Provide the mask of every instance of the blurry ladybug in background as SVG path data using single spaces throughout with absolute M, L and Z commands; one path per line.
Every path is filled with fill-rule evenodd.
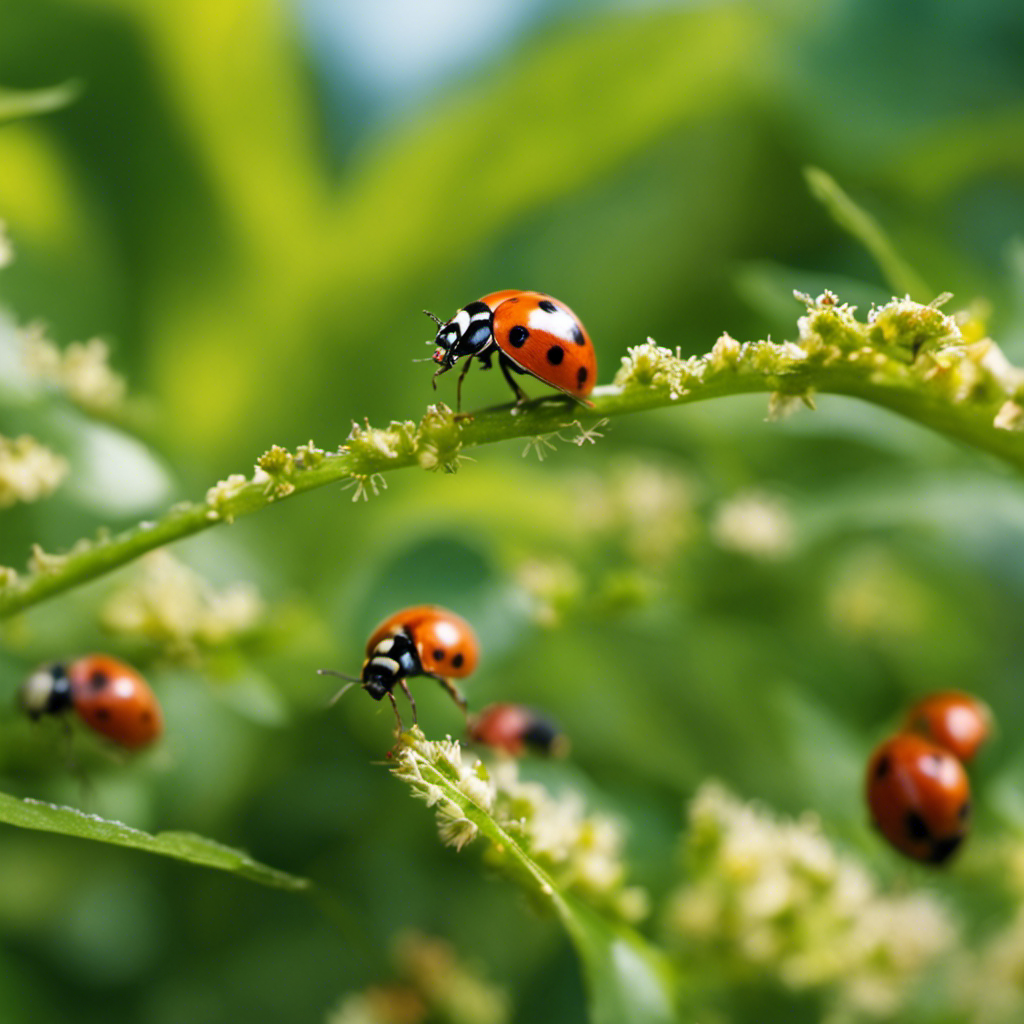
M 465 699 L 451 679 L 469 676 L 475 669 L 479 659 L 479 646 L 474 631 L 464 619 L 447 609 L 432 605 L 418 605 L 397 612 L 379 625 L 368 639 L 361 678 L 355 679 L 333 670 L 321 669 L 320 674 L 333 675 L 349 680 L 350 685 L 358 683 L 377 701 L 387 695 L 395 712 L 399 735 L 404 729 L 392 688 L 398 685 L 407 696 L 416 723 L 416 705 L 406 681 L 410 677 L 428 676 L 437 680 L 466 714 L 467 706 Z M 332 703 L 351 687 L 346 686 L 334 696 Z
M 163 716 L 157 700 L 145 679 L 129 665 L 106 655 L 92 654 L 67 663 L 55 663 L 41 667 L 26 679 L 19 692 L 19 706 L 34 721 L 45 715 L 62 716 L 72 709 L 92 729 L 127 750 L 138 750 L 154 742 L 163 732 Z
M 881 744 L 870 757 L 866 779 L 866 796 L 873 820 L 890 844 L 910 858 L 933 865 L 944 864 L 958 848 L 968 832 L 971 809 L 969 781 L 961 762 L 948 751 L 918 735 L 901 734 Z
M 570 745 L 568 739 L 551 719 L 536 710 L 515 704 L 499 703 L 488 706 L 470 720 L 467 733 L 472 741 L 486 745 L 515 757 L 519 756 L 528 748 L 543 754 L 559 757 L 566 756 Z
M 461 386 L 475 356 L 489 370 L 492 357 L 497 355 L 499 365 L 519 404 L 530 400 L 510 373 L 532 375 L 588 406 L 593 406 L 587 399 L 596 381 L 596 354 L 585 328 L 569 307 L 550 296 L 536 291 L 504 290 L 487 295 L 463 307 L 447 322 L 424 310 L 438 325 L 433 359 L 440 367 L 434 374 L 433 385 L 437 388 L 436 378 L 452 369 L 459 359 L 467 357 L 457 385 L 457 408 L 461 408 Z
M 950 690 L 937 692 L 925 697 L 912 706 L 906 718 L 904 729 L 921 735 L 954 754 L 962 762 L 967 764 L 974 758 L 978 750 L 991 734 L 992 716 L 988 706 L 976 698 L 964 692 Z

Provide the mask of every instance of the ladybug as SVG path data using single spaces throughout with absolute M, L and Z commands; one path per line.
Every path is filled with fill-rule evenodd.
M 457 384 L 457 407 L 461 408 L 462 383 L 475 357 L 489 370 L 494 354 L 519 406 L 530 399 L 510 374 L 530 374 L 587 406 L 594 405 L 587 398 L 596 383 L 596 355 L 591 341 L 582 323 L 567 305 L 544 293 L 512 289 L 495 292 L 465 306 L 448 321 L 442 321 L 432 313 L 423 311 L 438 324 L 433 359 L 440 366 L 433 376 L 433 386 L 437 388 L 437 377 L 453 368 L 459 359 L 467 357 Z
M 908 857 L 928 864 L 939 865 L 947 861 L 958 848 L 968 832 L 971 810 L 969 781 L 961 762 L 947 750 L 918 735 L 904 733 L 885 741 L 871 754 L 866 777 L 867 802 L 874 822 L 891 845 Z
M 520 756 L 527 747 L 540 753 L 557 756 L 563 756 L 568 753 L 569 742 L 567 738 L 550 718 L 533 709 L 510 703 L 499 703 L 488 706 L 470 721 L 468 732 L 473 741 L 489 746 L 513 756 Z
M 908 713 L 904 727 L 906 731 L 918 733 L 949 751 L 965 764 L 971 761 L 991 733 L 992 717 L 988 706 L 973 696 L 963 692 L 950 690 L 937 692 L 925 697 L 912 706 Z
M 132 667 L 108 655 L 92 654 L 67 663 L 55 663 L 43 666 L 27 678 L 20 689 L 19 702 L 23 711 L 35 721 L 44 715 L 62 715 L 73 709 L 90 728 L 120 746 L 130 750 L 140 749 L 154 742 L 163 732 L 163 716 L 156 698 L 146 680 Z
M 466 677 L 474 671 L 479 659 L 479 645 L 472 627 L 455 613 L 436 605 L 418 605 L 401 610 L 385 620 L 373 631 L 366 645 L 366 655 L 360 679 L 352 679 L 332 670 L 321 669 L 320 673 L 349 679 L 350 684 L 359 683 L 376 701 L 388 697 L 395 712 L 399 734 L 404 730 L 393 691 L 397 684 L 408 697 L 416 723 L 416 705 L 406 681 L 410 677 L 428 676 L 437 680 L 466 714 L 467 702 L 451 679 Z M 345 687 L 335 695 L 335 700 L 350 687 Z

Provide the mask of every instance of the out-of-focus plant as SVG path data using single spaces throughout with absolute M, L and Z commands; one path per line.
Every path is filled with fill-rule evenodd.
M 1020 1007 L 1021 924 L 1015 913 L 968 955 L 960 945 L 960 923 L 915 875 L 887 888 L 810 816 L 791 822 L 707 784 L 691 805 L 682 877 L 668 895 L 635 883 L 626 833 L 615 814 L 590 811 L 581 776 L 561 786 L 542 785 L 508 762 L 474 762 L 453 741 L 431 742 L 417 730 L 400 737 L 391 770 L 436 811 L 442 840 L 457 850 L 485 845 L 484 860 L 560 921 L 576 948 L 588 984 L 591 1018 L 599 1024 L 644 1024 L 710 1015 L 737 990 L 770 984 L 817 1000 L 831 1024 L 912 1011 L 928 1023 L 947 1019 L 918 1000 L 929 974 L 957 955 L 950 1003 L 981 1024 L 1013 1020 Z M 768 419 L 779 423 L 830 393 L 856 397 L 1024 469 L 1024 377 L 989 336 L 985 305 L 969 301 L 950 314 L 877 224 L 821 171 L 808 172 L 812 190 L 875 257 L 897 297 L 860 314 L 830 291 L 797 297 L 806 307 L 790 340 L 740 342 L 723 333 L 703 356 L 684 357 L 674 343 L 693 340 L 683 319 L 670 347 L 629 337 L 614 382 L 595 390 L 592 410 L 555 396 L 457 418 L 445 404 L 429 406 L 419 421 L 357 422 L 341 447 L 271 445 L 248 474 L 234 473 L 192 501 L 117 534 L 82 539 L 62 555 L 33 546 L 27 574 L 0 567 L 0 611 L 16 648 L 22 621 L 13 616 L 61 594 L 88 601 L 76 588 L 142 557 L 135 574 L 102 595 L 99 622 L 113 640 L 194 665 L 203 651 L 240 642 L 269 617 L 256 589 L 243 583 L 220 590 L 163 550 L 166 545 L 337 482 L 355 503 L 382 496 L 389 471 L 408 467 L 453 474 L 468 462 L 467 450 L 514 438 L 541 459 L 570 444 L 589 450 L 621 416 L 751 393 L 768 394 Z M 511 559 L 534 620 L 553 627 L 581 608 L 598 616 L 650 600 L 677 582 L 679 553 L 707 538 L 722 557 L 780 574 L 819 539 L 783 493 L 747 480 L 725 486 L 706 510 L 694 473 L 679 471 L 668 453 L 653 459 L 618 460 L 602 476 L 578 477 L 579 502 L 555 509 L 592 563 L 573 548 Z M 229 167 L 262 171 L 245 146 L 222 145 L 223 130 L 235 122 L 179 86 L 194 129 L 216 138 L 206 171 L 226 197 L 232 229 L 257 235 L 251 278 L 239 272 L 237 295 L 258 293 L 249 327 L 288 324 L 287 306 L 321 298 L 341 277 L 355 293 L 369 266 L 406 274 L 418 250 L 435 263 L 451 243 L 425 203 L 421 218 L 399 215 L 388 230 L 361 211 L 409 151 L 382 154 L 328 218 L 318 200 L 281 190 L 282 203 L 269 210 L 256 189 L 231 191 Z M 382 1024 L 435 1019 L 462 1024 L 498 1024 L 508 1018 L 508 1001 L 467 972 L 440 946 L 416 939 L 399 954 L 400 984 L 345 999 L 331 1016 L 332 1024 Z M 835 554 L 820 622 L 847 639 L 913 640 L 929 610 L 927 587 L 869 544 Z M 61 347 L 32 325 L 21 330 L 24 372 L 38 390 L 73 413 L 133 432 L 139 420 L 106 344 L 98 339 Z M 259 864 L 240 851 L 186 833 L 146 833 L 65 808 L 2 796 L 0 821 L 22 828 L 66 834 L 217 867 L 287 891 L 309 891 L 306 880 Z M 601 120 L 633 110 L 637 97 L 657 100 L 614 144 L 639 147 L 677 113 L 678 95 L 703 74 L 668 47 L 645 57 L 648 74 L 624 92 L 609 87 Z M 0 442 L 0 506 L 44 499 L 68 474 L 72 456 L 26 436 Z M 220 401 L 196 407 L 193 433 L 230 422 L 235 394 L 225 386 L 224 362 L 198 360 L 206 338 L 170 298 L 165 314 L 198 379 L 207 374 Z M 503 165 L 490 183 L 481 175 L 479 207 L 494 219 L 530 211 L 517 167 Z M 729 13 L 708 31 L 708 46 L 737 30 L 736 62 L 757 51 L 755 24 Z M 529 56 L 531 70 L 593 63 L 587 44 L 551 45 Z M 69 97 L 66 90 L 31 97 L 0 93 L 0 120 L 51 108 Z M 321 817 L 337 831 L 337 806 L 322 799 L 312 776 L 309 805 L 278 807 L 294 823 Z M 268 377 L 277 388 L 285 365 L 308 385 L 319 369 L 281 345 Z M 675 790 L 683 787 L 665 756 L 636 746 L 629 753 Z M 544 178 L 550 195 L 567 192 L 582 158 L 565 145 L 565 166 Z M 415 139 L 424 188 L 450 189 L 428 148 Z M 350 240 L 327 257 L 308 241 L 323 220 Z M 656 680 L 665 697 L 684 697 L 688 659 L 676 656 L 680 676 Z M 598 40 L 610 56 L 635 51 L 607 26 Z M 296 294 L 250 286 L 269 277 L 300 282 Z M 740 674 L 743 707 L 763 680 Z M 162 13 L 143 18 L 150 39 L 161 39 Z M 11 261 L 14 248 L 0 229 L 0 268 Z M 663 945 L 641 931 L 649 917 L 660 923 Z M 516 70 L 494 88 L 518 97 Z M 503 494 L 488 495 L 488 515 L 500 518 Z M 632 683 L 649 669 L 639 644 Z M 749 710 L 751 738 L 768 723 Z M 486 232 L 486 216 L 458 239 Z M 808 627 L 800 635 L 810 646 L 821 639 Z M 600 670 L 597 657 L 571 671 Z M 237 313 L 207 309 L 211 322 Z M 348 841 L 367 841 L 357 826 Z M 347 501 L 338 516 L 358 514 Z
M 424 1024 L 434 1020 L 441 1024 L 506 1024 L 510 1019 L 508 995 L 484 980 L 459 960 L 454 949 L 442 940 L 414 933 L 403 933 L 397 939 L 393 953 L 398 981 L 344 997 L 326 1019 L 325 1024 Z

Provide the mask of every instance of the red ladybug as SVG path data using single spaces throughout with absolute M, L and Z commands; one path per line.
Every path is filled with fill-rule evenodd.
M 916 732 L 949 751 L 965 764 L 971 761 L 991 733 L 992 717 L 988 706 L 969 694 L 953 690 L 937 692 L 925 697 L 912 706 L 908 713 L 904 727 L 906 731 Z
M 943 864 L 956 851 L 968 832 L 971 809 L 969 781 L 961 762 L 948 751 L 918 735 L 901 734 L 881 744 L 871 756 L 866 777 L 866 796 L 873 820 L 887 840 L 898 850 L 910 858 L 933 865 Z
M 489 370 L 494 354 L 520 405 L 529 398 L 509 373 L 530 374 L 571 396 L 584 405 L 593 406 L 587 399 L 596 382 L 596 354 L 585 328 L 569 307 L 545 293 L 512 289 L 495 292 L 465 306 L 446 322 L 427 312 L 438 325 L 433 359 L 440 367 L 434 374 L 434 388 L 438 376 L 453 368 L 459 358 L 468 357 L 458 381 L 457 404 L 461 408 L 461 385 L 475 356 Z
M 469 727 L 469 735 L 472 740 L 505 752 L 513 756 L 520 756 L 527 747 L 544 754 L 563 756 L 568 752 L 568 740 L 553 721 L 539 712 L 520 705 L 508 703 L 498 703 L 487 707 L 471 720 Z
M 129 665 L 106 655 L 92 654 L 68 663 L 57 663 L 41 667 L 23 683 L 19 696 L 21 708 L 34 720 L 46 714 L 61 715 L 72 708 L 90 728 L 125 748 L 133 750 L 143 748 L 157 739 L 163 731 L 163 716 L 157 700 L 145 679 Z
M 479 645 L 473 629 L 464 619 L 447 609 L 432 605 L 417 605 L 395 613 L 377 627 L 367 642 L 366 655 L 360 679 L 352 679 L 332 670 L 320 670 L 321 674 L 337 675 L 359 684 L 376 700 L 388 696 L 396 715 L 399 733 L 404 729 L 393 692 L 394 685 L 399 685 L 411 703 L 414 724 L 416 722 L 416 704 L 405 680 L 417 676 L 429 676 L 437 680 L 466 714 L 466 699 L 451 680 L 471 675 L 479 661 Z M 335 699 L 349 688 L 345 687 Z

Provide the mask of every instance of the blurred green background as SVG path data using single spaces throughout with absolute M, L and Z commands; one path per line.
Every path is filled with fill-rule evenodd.
M 248 580 L 258 588 L 266 613 L 240 635 L 204 644 L 104 631 L 101 608 L 141 571 L 133 566 L 28 613 L 0 632 L 0 686 L 5 702 L 37 661 L 105 648 L 143 665 L 166 707 L 169 734 L 157 753 L 119 764 L 79 737 L 88 790 L 70 773 L 58 732 L 0 719 L 0 783 L 7 792 L 70 802 L 143 828 L 198 830 L 319 883 L 335 896 L 327 908 L 192 867 L 59 837 L 0 831 L 0 1018 L 11 1021 L 319 1021 L 341 994 L 387 978 L 394 934 L 408 926 L 444 936 L 513 996 L 516 1022 L 585 1020 L 578 970 L 563 935 L 461 855 L 439 847 L 432 820 L 380 766 L 393 720 L 357 692 L 326 713 L 321 665 L 358 671 L 366 635 L 380 618 L 407 603 L 435 600 L 465 613 L 481 632 L 485 659 L 467 691 L 473 706 L 510 698 L 547 708 L 573 737 L 573 762 L 531 769 L 627 819 L 632 872 L 657 895 L 670 883 L 684 799 L 710 775 L 786 811 L 818 810 L 830 835 L 896 885 L 939 890 L 974 929 L 1010 915 L 984 873 L 984 849 L 1024 826 L 1020 607 L 1024 594 L 1024 489 L 1006 469 L 878 410 L 830 396 L 786 422 L 766 423 L 763 396 L 615 420 L 595 447 L 562 446 L 541 464 L 520 442 L 480 449 L 456 477 L 405 470 L 367 505 L 327 488 L 177 546 L 173 552 L 220 589 Z M 801 168 L 821 165 L 877 217 L 931 288 L 977 310 L 1012 360 L 1024 361 L 1024 255 L 1014 236 L 1024 220 L 1024 16 L 998 0 L 959 5 L 850 0 L 705 3 L 250 0 L 6 0 L 0 6 L 0 86 L 29 89 L 79 79 L 82 96 L 61 112 L 0 126 L 0 211 L 17 256 L 0 277 L 7 355 L 16 325 L 40 320 L 58 344 L 103 336 L 135 403 L 130 423 L 101 424 L 54 395 L 0 390 L 0 434 L 30 433 L 71 461 L 71 478 L 50 500 L 0 511 L 0 564 L 23 567 L 32 543 L 61 551 L 100 526 L 125 527 L 250 466 L 270 444 L 338 446 L 353 421 L 417 418 L 432 400 L 424 306 L 442 316 L 499 287 L 541 288 L 570 304 L 588 326 L 607 383 L 627 347 L 647 339 L 699 354 L 725 329 L 736 338 L 793 337 L 800 309 L 790 292 L 832 290 L 863 308 L 890 295 L 872 262 L 808 195 Z M 951 875 L 927 875 L 897 862 L 868 829 L 859 794 L 862 763 L 914 694 L 949 685 L 974 690 L 994 706 L 1001 737 L 979 765 L 977 834 Z M 459 731 L 460 717 L 442 693 L 415 687 L 427 735 Z M 470 374 L 467 407 L 508 400 L 501 376 Z M 817 1007 L 797 1000 L 776 1019 L 817 1021 Z M 731 1008 L 735 1020 L 767 1020 L 756 1002 Z M 454 402 L 453 375 L 436 396 Z

